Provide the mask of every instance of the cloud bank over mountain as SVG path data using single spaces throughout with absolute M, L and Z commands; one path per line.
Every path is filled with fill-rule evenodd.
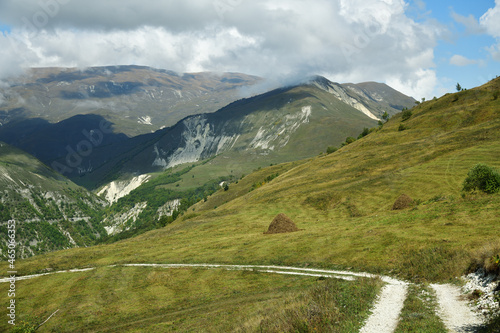
M 0 23 L 11 28 L 0 36 L 0 76 L 14 75 L 20 68 L 33 67 L 60 66 L 83 67 L 104 65 L 137 64 L 169 69 L 181 72 L 214 71 L 235 71 L 258 75 L 279 81 L 288 81 L 314 74 L 324 75 L 336 81 L 353 82 L 372 80 L 384 81 L 398 90 L 415 97 L 430 96 L 437 83 L 434 59 L 434 48 L 445 29 L 437 20 L 415 20 L 407 14 L 409 5 L 401 0 L 252 0 L 142 0 L 88 0 L 84 2 L 72 0 L 5 0 L 0 3 Z M 495 20 L 488 18 L 498 14 L 494 11 L 481 21 L 492 30 Z

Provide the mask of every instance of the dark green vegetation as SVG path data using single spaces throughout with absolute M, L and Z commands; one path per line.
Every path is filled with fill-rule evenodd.
M 77 186 L 27 154 L 4 143 L 0 143 L 0 241 L 1 257 L 5 259 L 7 252 L 7 220 L 16 219 L 16 226 L 17 254 L 19 258 L 77 246 L 87 246 L 95 244 L 106 232 L 102 225 L 100 212 L 103 206 L 104 202 L 86 190 Z
M 478 190 L 482 191 L 489 194 L 496 193 L 500 190 L 500 175 L 498 171 L 486 165 L 482 164 L 476 164 L 469 172 L 464 182 L 463 190 L 467 192 Z
M 103 218 L 106 224 L 118 226 L 118 229 L 126 230 L 109 237 L 105 237 L 101 240 L 108 243 L 122 239 L 133 237 L 150 230 L 163 227 L 171 223 L 187 211 L 189 207 L 220 190 L 220 183 L 234 180 L 234 176 L 221 177 L 212 180 L 199 187 L 184 189 L 178 189 L 181 187 L 167 188 L 168 185 L 177 183 L 181 181 L 183 176 L 199 166 L 209 162 L 206 161 L 199 164 L 184 168 L 176 172 L 169 170 L 157 175 L 151 180 L 145 183 L 109 207 L 104 210 Z M 113 221 L 113 217 L 118 216 L 122 213 L 132 210 L 139 203 L 147 202 L 147 206 L 140 212 L 135 220 L 130 219 L 122 222 L 106 223 L 107 219 Z M 179 205 L 172 207 L 170 215 L 160 215 L 159 211 L 167 204 L 176 200 L 180 200 Z

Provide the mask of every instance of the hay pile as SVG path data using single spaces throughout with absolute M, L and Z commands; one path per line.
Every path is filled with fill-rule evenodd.
M 283 213 L 280 213 L 274 218 L 269 227 L 267 232 L 265 232 L 265 234 L 269 234 L 286 233 L 292 232 L 299 231 L 299 230 L 293 221 Z
M 401 196 L 397 198 L 393 205 L 392 210 L 402 210 L 410 207 L 413 202 L 413 199 L 407 195 L 406 194 L 402 194 Z

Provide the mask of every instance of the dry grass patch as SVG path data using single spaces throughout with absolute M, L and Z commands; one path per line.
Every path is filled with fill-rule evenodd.
M 288 233 L 292 232 L 299 231 L 299 230 L 293 221 L 287 216 L 283 213 L 279 213 L 273 220 L 269 227 L 267 232 L 264 233 L 267 234 Z
M 471 262 L 468 271 L 470 272 L 474 272 L 482 268 L 488 273 L 493 273 L 500 274 L 500 241 L 496 241 L 485 245 L 481 248 L 476 250 L 471 253 Z
M 401 210 L 409 208 L 413 202 L 413 199 L 409 196 L 405 194 L 403 194 L 397 198 L 393 205 L 392 210 Z

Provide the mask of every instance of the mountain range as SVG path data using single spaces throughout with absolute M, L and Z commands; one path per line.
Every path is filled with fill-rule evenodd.
M 0 109 L 1 115 L 0 140 L 24 150 L 79 184 L 91 189 L 101 186 L 127 174 L 137 175 L 160 170 L 185 163 L 189 163 L 230 151 L 246 152 L 252 157 L 266 155 L 263 164 L 310 157 L 322 151 L 325 145 L 338 145 L 348 136 L 357 135 L 365 127 L 372 127 L 385 112 L 392 115 L 414 104 L 415 100 L 404 95 L 383 84 L 373 83 L 339 85 L 321 77 L 315 77 L 295 86 L 281 88 L 256 96 L 235 100 L 244 89 L 251 89 L 263 79 L 246 75 L 230 73 L 217 75 L 211 73 L 181 74 L 144 67 L 122 66 L 87 69 L 83 71 L 68 69 L 34 69 L 24 77 L 13 79 L 8 88 L 1 91 L 4 102 Z M 297 139 L 308 130 L 312 140 Z M 88 106 L 82 109 L 82 102 Z
M 9 183 L 11 193 L 25 193 L 23 200 L 10 201 L 5 197 L 2 201 L 16 219 L 34 221 L 33 226 L 48 222 L 62 234 L 60 246 L 67 247 L 93 244 L 108 235 L 130 230 L 146 230 L 163 225 L 158 221 L 164 216 L 170 216 L 217 191 L 219 183 L 235 181 L 244 175 L 264 166 L 310 158 L 326 151 L 329 146 L 340 146 L 349 137 L 356 137 L 364 130 L 380 125 L 382 116 L 392 115 L 415 104 L 414 100 L 381 83 L 337 84 L 319 76 L 306 79 L 301 83 L 242 98 L 242 93 L 255 90 L 263 80 L 253 76 L 234 73 L 215 74 L 211 73 L 183 74 L 139 66 L 96 67 L 84 70 L 51 68 L 33 69 L 23 76 L 9 80 L 6 88 L 0 90 L 0 141 L 4 142 L 1 150 L 12 156 L 15 150 L 26 164 L 50 166 L 52 170 L 45 182 L 55 182 L 55 194 L 43 194 L 45 185 L 34 182 L 32 177 L 10 169 L 5 171 L 6 179 L 13 173 L 17 187 Z M 41 246 L 43 237 L 23 234 L 26 255 L 47 251 L 53 248 Z M 48 205 L 44 204 L 47 195 L 59 198 Z M 82 201 L 74 195 L 82 190 L 88 198 Z M 68 211 L 72 201 L 81 209 Z M 67 224 L 71 221 L 83 221 L 79 227 Z M 27 209 L 29 217 L 18 213 Z

